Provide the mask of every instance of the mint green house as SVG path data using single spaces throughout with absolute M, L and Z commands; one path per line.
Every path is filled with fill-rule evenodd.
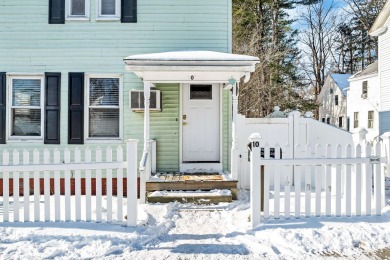
M 257 58 L 232 54 L 231 0 L 137 0 L 2 0 L 0 7 L 0 149 L 57 147 L 76 146 L 102 147 L 123 144 L 128 139 L 140 139 L 138 158 L 145 158 L 145 154 L 151 151 L 149 140 L 155 140 L 154 161 L 156 171 L 193 171 L 208 170 L 232 173 L 235 179 L 236 139 L 233 122 L 237 111 L 237 93 L 240 80 L 248 80 L 258 62 Z

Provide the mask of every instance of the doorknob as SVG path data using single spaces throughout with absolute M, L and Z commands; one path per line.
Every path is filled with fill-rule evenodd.
M 186 115 L 183 115 L 183 120 L 186 120 Z
M 182 123 L 184 127 L 185 126 L 188 124 L 185 122 Z

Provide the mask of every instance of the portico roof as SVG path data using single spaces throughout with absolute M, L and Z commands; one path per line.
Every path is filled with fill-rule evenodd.
M 176 51 L 174 52 L 168 52 L 147 54 L 133 55 L 126 57 L 124 60 L 126 64 L 126 70 L 133 72 L 145 81 L 164 82 L 208 81 L 213 82 L 226 82 L 231 78 L 238 80 L 245 75 L 249 80 L 250 72 L 255 71 L 255 65 L 259 62 L 259 58 L 251 56 L 217 52 L 209 51 Z

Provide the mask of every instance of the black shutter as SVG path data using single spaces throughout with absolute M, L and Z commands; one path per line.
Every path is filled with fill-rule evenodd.
M 137 0 L 121 0 L 121 22 L 124 23 L 136 23 L 137 21 Z
M 0 72 L 0 144 L 4 144 L 6 143 L 5 139 L 6 141 L 6 73 L 2 72 Z
M 65 0 L 49 0 L 49 20 L 48 18 L 49 24 L 64 24 L 65 22 Z
M 69 96 L 68 127 L 68 144 L 84 144 L 84 73 L 69 73 Z
M 45 131 L 44 144 L 60 144 L 60 106 L 61 84 L 61 73 L 45 73 L 45 109 L 44 113 L 45 117 Z

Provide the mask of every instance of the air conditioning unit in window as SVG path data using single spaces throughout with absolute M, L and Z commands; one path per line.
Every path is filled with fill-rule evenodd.
M 138 112 L 142 112 L 145 110 L 144 101 L 144 91 L 142 90 L 131 90 L 129 93 L 130 107 L 133 111 Z M 160 90 L 151 90 L 150 93 L 150 101 L 149 110 L 152 111 L 161 111 L 161 107 L 162 99 Z
M 362 95 L 361 93 L 361 98 L 363 99 L 367 99 L 367 93 L 363 93 Z

